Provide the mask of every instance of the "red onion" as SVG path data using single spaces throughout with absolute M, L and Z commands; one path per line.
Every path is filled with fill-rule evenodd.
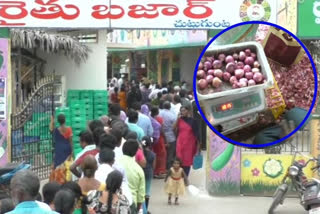
M 243 68 L 243 69 L 245 73 L 250 72 L 251 72 L 251 66 L 249 65 L 245 65 Z
M 212 63 L 209 61 L 205 61 L 204 64 L 204 68 L 206 68 L 208 70 L 212 68 Z
M 228 72 L 224 72 L 223 74 L 223 78 L 225 81 L 229 81 L 231 77 L 231 74 Z
M 256 60 L 257 56 L 255 53 L 251 53 L 251 57 L 255 60 Z
M 249 80 L 253 79 L 253 75 L 255 75 L 251 72 L 247 72 L 246 74 L 245 72 L 245 77 Z
M 256 68 L 259 68 L 260 67 L 260 63 L 257 61 L 255 61 L 253 65 L 255 69 Z
M 237 83 L 239 82 L 234 82 L 236 83 L 232 84 L 232 88 L 234 89 L 239 88 Z
M 232 74 L 232 72 L 233 74 L 236 68 L 236 65 L 232 62 L 231 62 L 227 64 L 226 67 L 226 71 Z
M 246 56 L 245 52 L 241 51 L 240 50 L 239 56 L 239 60 L 244 61 L 246 57 Z
M 208 75 L 210 75 L 214 76 L 214 71 L 215 70 L 211 69 L 207 71 Z
M 246 56 L 251 56 L 251 50 L 250 49 L 246 49 L 245 52 Z
M 199 70 L 197 73 L 197 78 L 199 78 L 200 79 L 205 77 L 205 71 L 203 70 Z
M 237 83 L 238 88 L 242 88 L 247 86 L 247 83 L 243 81 Z
M 248 81 L 249 80 L 245 78 L 241 78 L 239 81 L 239 82 L 243 81 L 247 83 Z
M 213 81 L 212 79 L 212 85 L 213 87 L 218 88 L 222 85 L 222 81 L 217 77 L 214 77 Z
M 206 61 L 208 61 L 212 63 L 213 63 L 214 59 L 214 57 L 206 57 Z
M 203 90 L 204 89 L 208 86 L 208 84 L 206 80 L 205 79 L 201 79 L 198 81 L 198 85 L 199 89 Z
M 241 79 L 244 75 L 244 70 L 242 69 L 239 69 L 235 70 L 235 75 L 237 79 Z
M 206 80 L 209 85 L 212 81 L 214 77 L 211 75 L 207 75 Z
M 233 84 L 239 81 L 237 79 L 235 76 L 231 76 L 230 80 L 229 80 L 231 84 Z
M 236 53 L 234 53 L 233 56 L 234 60 L 238 60 L 239 59 L 239 55 Z
M 203 68 L 204 67 L 202 62 L 200 62 L 198 66 L 198 70 L 202 70 Z
M 234 58 L 230 55 L 228 55 L 225 59 L 226 63 L 234 62 Z
M 255 81 L 252 79 L 251 78 L 248 82 L 248 86 L 252 86 L 256 85 Z
M 260 72 L 260 69 L 258 68 L 253 68 L 252 71 L 254 73 Z
M 253 80 L 257 83 L 258 83 L 262 82 L 263 78 L 262 74 L 259 72 L 255 73 L 254 72 Z
M 222 62 L 224 62 L 225 58 L 226 58 L 225 54 L 219 54 L 218 59 Z
M 254 60 L 251 56 L 247 56 L 249 57 L 246 57 L 245 62 L 245 64 L 250 65 L 252 66 L 254 62 Z
M 220 69 L 222 66 L 222 62 L 219 60 L 215 60 L 213 63 L 213 68 L 216 69 Z
M 219 69 L 215 69 L 217 70 L 214 70 L 214 76 L 220 78 L 221 79 L 223 75 L 223 71 Z
M 237 65 L 237 69 L 243 69 L 244 67 L 244 63 L 242 62 L 238 62 Z

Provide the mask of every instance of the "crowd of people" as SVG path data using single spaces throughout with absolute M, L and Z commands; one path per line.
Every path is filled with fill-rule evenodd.
M 50 129 L 53 134 L 55 153 L 49 183 L 45 184 L 40 195 L 40 183 L 39 179 L 32 171 L 26 170 L 16 173 L 10 184 L 11 196 L 0 201 L 1 213 L 25 213 L 98 214 L 123 214 L 148 213 L 149 203 L 151 196 L 152 179 L 165 179 L 164 191 L 168 194 L 168 204 L 171 205 L 173 196 L 175 205 L 179 205 L 179 196 L 184 194 L 185 188 L 188 184 L 188 178 L 194 157 L 200 148 L 198 126 L 192 115 L 192 105 L 187 95 L 187 91 L 180 86 L 173 87 L 171 84 L 160 86 L 143 79 L 140 85 L 133 83 L 126 87 L 126 81 L 122 80 L 115 85 L 121 87 L 118 93 L 118 88 L 111 84 L 109 90 L 110 103 L 109 108 L 109 115 L 89 122 L 87 130 L 83 130 L 79 135 L 82 151 L 73 158 L 72 129 L 66 126 L 66 120 L 64 115 L 58 115 L 59 127 L 55 128 L 53 118 L 50 125 Z

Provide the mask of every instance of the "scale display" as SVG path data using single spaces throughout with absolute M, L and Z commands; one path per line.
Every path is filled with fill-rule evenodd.
M 252 94 L 252 95 L 241 98 L 235 99 L 231 101 L 228 101 L 224 103 L 223 102 L 216 104 L 212 105 L 211 109 L 213 118 L 218 119 L 219 119 L 232 116 L 243 113 L 244 112 L 255 109 L 255 108 L 259 108 L 263 103 L 261 99 L 261 97 L 258 92 L 257 94 Z

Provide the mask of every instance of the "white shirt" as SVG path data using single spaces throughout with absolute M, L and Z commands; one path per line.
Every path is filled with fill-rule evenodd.
M 122 150 L 123 146 L 126 141 L 123 137 L 122 140 L 120 147 L 119 145 L 119 147 L 115 147 L 114 151 L 115 155 L 115 160 L 119 160 L 119 158 L 123 156 L 123 151 Z
M 161 89 L 153 89 L 150 94 L 149 96 L 149 100 L 150 98 L 152 100 L 157 98 L 159 92 L 163 92 L 162 91 Z
M 88 145 L 79 153 L 77 155 L 74 161 L 74 162 L 84 154 L 85 152 L 96 149 L 96 145 L 94 144 L 92 145 Z M 72 176 L 72 181 L 74 181 L 78 180 L 78 176 L 77 178 L 73 173 Z M 77 167 L 77 170 L 80 171 L 81 171 L 81 167 Z M 83 177 L 83 172 L 82 175 L 81 177 Z
M 181 103 L 176 103 L 178 104 L 173 104 L 173 109 L 174 111 L 176 116 L 178 117 L 179 113 L 180 113 Z
M 113 166 L 112 168 L 109 164 L 100 164 L 97 171 L 95 173 L 95 179 L 99 181 L 101 183 L 106 183 L 106 180 L 108 176 L 111 172 L 115 170 Z M 123 176 L 123 181 L 121 187 L 123 193 L 126 197 L 128 200 L 130 205 L 134 204 L 133 203 L 133 200 L 131 191 L 129 188 L 128 181 L 124 179 L 126 178 L 124 177 Z
M 118 87 L 122 87 L 121 86 L 123 83 L 123 79 L 121 77 L 118 81 Z

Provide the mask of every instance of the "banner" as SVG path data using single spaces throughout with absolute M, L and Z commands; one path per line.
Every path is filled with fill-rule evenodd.
M 320 36 L 320 0 L 300 0 L 302 1 L 298 1 L 298 34 L 297 32 L 298 37 L 305 38 L 319 38 Z
M 161 4 L 158 0 L 83 0 L 79 1 L 65 0 L 37 0 L 19 1 L 8 0 L 4 1 L 0 1 L 0 27 L 42 27 L 59 28 L 63 27 L 86 28 L 99 28 L 146 29 L 223 29 L 242 21 L 259 20 L 267 21 L 276 23 L 277 0 L 173 0 L 161 0 Z

